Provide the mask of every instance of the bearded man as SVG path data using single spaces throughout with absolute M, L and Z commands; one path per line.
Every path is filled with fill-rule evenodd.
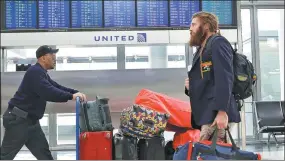
M 185 94 L 190 97 L 192 113 L 192 126 L 197 129 L 201 129 L 200 140 L 209 140 L 213 135 L 214 130 L 218 128 L 218 141 L 227 142 L 226 131 L 224 130 L 228 127 L 232 127 L 233 124 L 241 121 L 240 116 L 234 96 L 232 92 L 234 79 L 233 62 L 233 50 L 230 44 L 225 37 L 219 36 L 214 38 L 210 45 L 206 43 L 216 34 L 220 35 L 218 27 L 218 18 L 213 14 L 205 12 L 199 12 L 193 15 L 190 30 L 190 38 L 189 45 L 192 47 L 197 47 L 197 51 L 194 56 L 192 64 L 192 68 L 188 71 L 188 78 L 185 79 Z

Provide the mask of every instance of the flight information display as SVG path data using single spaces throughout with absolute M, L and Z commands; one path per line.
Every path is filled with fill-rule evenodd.
M 232 16 L 233 18 L 233 4 L 232 0 L 222 0 L 218 1 L 214 0 L 216 1 L 202 1 L 202 10 L 208 12 L 215 14 L 218 18 L 219 20 L 219 24 L 224 25 L 232 25 L 233 23 Z
M 73 0 L 71 1 L 72 21 L 72 27 L 75 28 L 82 28 L 99 27 L 103 27 L 102 16 L 102 9 L 103 1 L 101 0 L 88 0 L 84 1 L 80 0 Z
M 49 29 L 60 28 L 69 28 L 70 24 L 70 19 L 69 2 L 71 1 L 67 0 L 39 0 L 39 28 Z
M 137 0 L 137 26 L 140 27 L 168 27 L 168 0 Z
M 25 0 L 27 1 L 19 0 L 18 1 L 12 0 L 8 0 L 6 1 L 5 2 L 5 11 L 6 29 L 36 29 L 37 27 L 37 2 L 34 0 Z
M 191 21 L 192 17 L 193 14 L 199 11 L 199 9 L 200 5 L 199 0 L 170 0 L 170 27 L 186 27 L 190 26 Z
M 104 17 L 105 27 L 135 27 L 135 14 L 136 16 L 135 9 L 135 1 L 133 0 L 105 0 L 104 3 Z
M 40 29 L 43 31 L 54 31 L 57 29 L 64 31 L 76 31 L 80 29 L 85 30 L 111 30 L 118 29 L 131 30 L 137 27 L 151 30 L 155 28 L 158 29 L 179 29 L 189 27 L 191 23 L 193 14 L 202 11 L 210 12 L 218 16 L 219 22 L 219 26 L 223 29 L 237 27 L 237 14 L 236 1 L 232 0 L 148 0 L 4 0 L 0 10 L 2 15 L 1 20 L 1 30 L 13 30 L 13 32 L 28 32 Z

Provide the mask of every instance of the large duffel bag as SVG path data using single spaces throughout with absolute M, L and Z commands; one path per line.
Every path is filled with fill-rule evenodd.
M 139 105 L 134 104 L 134 105 L 123 110 L 121 114 L 120 121 L 120 128 L 122 132 L 126 135 L 132 136 L 137 138 L 142 139 L 150 138 L 156 136 L 161 136 L 161 135 L 165 130 L 169 116 L 166 114 L 158 112 L 151 110 Z
M 261 156 L 260 154 L 256 154 L 252 152 L 240 150 L 236 145 L 234 142 L 232 137 L 228 129 L 227 130 L 227 134 L 228 132 L 232 144 L 224 143 L 217 142 L 218 132 L 217 128 L 214 133 L 214 135 L 211 141 L 206 140 L 204 141 L 196 142 L 192 142 L 190 141 L 184 145 L 179 147 L 176 151 L 174 155 L 173 160 L 261 160 Z
M 110 111 L 108 103 L 109 99 L 107 98 L 101 98 L 97 96 L 95 101 L 88 101 L 81 104 L 80 113 L 80 120 L 79 125 L 81 133 L 82 132 L 87 132 L 106 131 L 113 131 L 114 128 L 113 128 Z
M 184 129 L 185 131 L 192 128 L 191 121 L 191 109 L 190 102 L 188 101 L 183 101 L 176 98 L 170 97 L 164 94 L 159 93 L 146 89 L 142 89 L 136 97 L 135 102 L 135 104 L 141 105 L 149 109 L 157 111 L 162 113 L 166 113 L 171 116 L 168 120 L 167 128 L 166 126 L 167 131 L 173 131 L 175 132 L 180 131 Z

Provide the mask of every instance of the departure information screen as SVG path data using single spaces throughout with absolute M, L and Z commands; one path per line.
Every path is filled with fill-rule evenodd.
M 13 0 L 7 0 L 5 2 L 6 26 L 7 29 L 36 29 L 37 27 L 37 2 L 34 0 L 28 0 L 24 1 L 22 0 L 17 1 Z
M 135 1 L 127 0 L 105 0 L 104 3 L 104 17 L 105 27 L 135 27 L 135 14 L 136 16 L 135 9 Z
M 193 14 L 199 11 L 199 6 L 200 8 L 199 1 L 200 0 L 191 0 L 193 1 L 185 0 L 170 0 L 170 27 L 189 27 L 191 20 Z
M 69 28 L 70 26 L 70 17 L 69 0 L 39 0 L 39 28 L 51 29 L 52 28 Z
M 72 21 L 72 27 L 75 28 L 82 28 L 99 27 L 103 27 L 102 14 L 102 9 L 103 1 L 101 0 L 84 0 L 86 1 L 78 0 L 73 0 L 71 1 Z
M 140 27 L 168 27 L 168 0 L 137 0 L 137 26 Z
M 232 0 L 5 0 L 1 5 L 0 11 L 1 13 L 1 31 L 6 32 L 37 32 L 38 28 L 42 31 L 55 31 L 57 28 L 60 31 L 84 31 L 95 30 L 93 31 L 106 30 L 133 30 L 136 28 L 140 30 L 144 29 L 148 30 L 159 29 L 163 30 L 167 29 L 171 29 L 175 30 L 189 27 L 191 23 L 193 14 L 202 11 L 210 12 L 218 16 L 220 29 L 237 28 L 237 2 Z
M 233 18 L 233 5 L 231 0 L 224 0 L 218 1 L 214 0 L 216 1 L 202 1 L 202 10 L 208 12 L 210 12 L 214 14 L 218 17 L 219 21 L 219 24 L 224 25 L 232 25 L 233 23 L 232 16 Z

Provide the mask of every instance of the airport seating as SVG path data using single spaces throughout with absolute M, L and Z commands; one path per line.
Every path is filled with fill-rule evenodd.
M 260 102 L 255 102 L 255 106 L 256 116 L 258 128 L 258 133 L 268 133 L 268 143 L 269 143 L 271 135 L 272 135 L 275 140 L 277 146 L 278 146 L 278 142 L 276 138 L 276 135 L 284 135 L 284 128 L 285 130 L 284 121 L 284 116 L 282 110 L 280 101 L 264 101 Z

